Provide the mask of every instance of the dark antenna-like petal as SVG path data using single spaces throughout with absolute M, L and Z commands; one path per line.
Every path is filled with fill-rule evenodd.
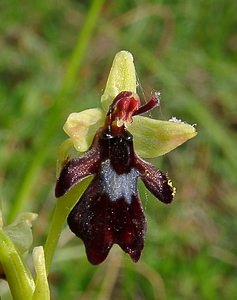
M 98 169 L 100 162 L 100 155 L 98 147 L 92 147 L 91 150 L 86 153 L 80 157 L 78 158 L 73 159 L 66 164 L 63 168 L 57 181 L 55 191 L 55 196 L 57 197 L 61 197 L 76 184 L 78 183 L 85 178 L 96 173 Z
M 157 198 L 161 201 L 165 203 L 171 203 L 175 194 L 175 189 L 172 185 L 172 183 L 165 174 L 164 174 L 157 168 L 137 157 L 136 164 L 138 170 L 140 174 L 140 177 L 149 191 Z

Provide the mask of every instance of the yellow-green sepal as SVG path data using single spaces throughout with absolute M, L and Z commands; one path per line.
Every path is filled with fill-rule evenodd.
M 153 158 L 164 154 L 169 152 L 193 137 L 197 134 L 195 127 L 174 118 L 172 121 L 165 121 L 157 120 L 146 117 L 139 116 L 135 116 L 132 123 L 128 129 L 132 134 L 134 138 L 134 145 L 136 153 L 140 156 L 144 158 Z
M 101 102 L 103 110 L 107 112 L 111 103 L 118 94 L 123 91 L 130 91 L 136 93 L 136 87 L 137 83 L 136 78 L 136 73 L 132 54 L 127 51 L 119 51 L 116 55 L 113 62 L 108 78 L 104 92 L 101 98 Z

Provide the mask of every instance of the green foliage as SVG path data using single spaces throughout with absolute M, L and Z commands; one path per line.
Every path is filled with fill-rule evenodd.
M 140 262 L 132 264 L 116 246 L 105 263 L 97 267 L 90 266 L 86 260 L 81 241 L 73 237 L 67 228 L 63 232 L 50 277 L 52 299 L 120 299 L 233 299 L 237 293 L 236 280 L 237 253 L 236 249 L 237 177 L 236 99 L 237 89 L 236 64 L 237 43 L 235 30 L 237 22 L 237 2 L 228 0 L 188 1 L 141 1 L 107 1 L 97 19 L 102 1 L 95 1 L 93 10 L 81 1 L 29 1 L 23 2 L 2 0 L 0 6 L 1 51 L 0 60 L 0 172 L 1 198 L 5 220 L 11 220 L 22 211 L 35 211 L 39 216 L 34 226 L 34 246 L 44 243 L 55 202 L 53 191 L 57 148 L 65 138 L 62 127 L 69 113 L 98 106 L 112 60 L 116 52 L 125 49 L 133 53 L 138 75 L 142 84 L 137 89 L 143 102 L 150 97 L 150 92 L 154 89 L 161 92 L 161 106 L 152 117 L 166 120 L 173 116 L 191 123 L 197 123 L 198 137 L 153 163 L 167 171 L 177 189 L 175 201 L 170 207 L 160 204 L 141 186 L 141 195 L 148 220 L 148 232 L 144 252 Z M 0 296 L 6 297 L 6 286 L 1 282 Z M 91 30 L 96 19 L 96 26 Z

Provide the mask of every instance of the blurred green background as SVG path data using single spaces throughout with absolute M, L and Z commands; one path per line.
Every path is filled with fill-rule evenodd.
M 105 263 L 95 268 L 87 262 L 81 241 L 73 236 L 66 227 L 62 234 L 50 277 L 52 299 L 137 299 L 165 299 L 169 300 L 190 299 L 234 299 L 237 294 L 237 213 L 237 107 L 236 103 L 237 87 L 237 2 L 232 0 L 168 1 L 151 0 L 115 1 L 76 1 L 50 0 L 33 1 L 1 0 L 0 9 L 0 169 L 1 200 L 5 222 L 12 220 L 20 211 L 33 211 L 40 214 L 34 225 L 34 246 L 44 243 L 54 203 L 55 165 L 58 147 L 65 138 L 62 128 L 68 113 L 100 105 L 100 99 L 115 52 L 126 49 L 133 53 L 140 84 L 138 88 L 142 101 L 147 101 L 152 90 L 161 91 L 161 106 L 152 113 L 152 117 L 166 120 L 173 116 L 197 124 L 198 136 L 167 155 L 152 162 L 169 175 L 177 189 L 176 198 L 172 205 L 166 206 L 155 199 L 141 184 L 140 191 L 148 221 L 148 229 L 144 251 L 140 261 L 136 265 L 115 245 Z M 0 296 L 7 300 L 7 286 L 0 282 Z

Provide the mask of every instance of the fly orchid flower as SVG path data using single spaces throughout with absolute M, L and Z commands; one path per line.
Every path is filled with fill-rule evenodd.
M 170 151 L 197 134 L 194 127 L 174 119 L 170 121 L 160 121 L 140 116 L 154 108 L 159 102 L 157 93 L 151 97 L 150 101 L 141 106 L 139 98 L 136 92 L 136 75 L 132 55 L 125 51 L 121 51 L 115 57 L 102 100 L 104 111 L 99 109 L 89 109 L 85 111 L 71 114 L 67 119 L 64 129 L 70 138 L 63 147 L 65 154 L 62 160 L 62 169 L 57 181 L 55 193 L 57 198 L 62 196 L 88 176 L 94 176 L 81 198 L 71 211 L 68 217 L 68 224 L 73 233 L 83 240 L 85 246 L 88 259 L 92 264 L 98 264 L 104 261 L 115 242 L 136 262 L 140 257 L 144 244 L 146 229 L 146 220 L 137 188 L 138 177 L 142 180 L 146 187 L 156 198 L 165 203 L 169 203 L 173 200 L 175 189 L 168 177 L 157 168 L 145 161 L 140 157 L 155 157 Z M 72 143 L 78 152 L 86 152 L 77 158 L 68 159 L 68 148 Z

